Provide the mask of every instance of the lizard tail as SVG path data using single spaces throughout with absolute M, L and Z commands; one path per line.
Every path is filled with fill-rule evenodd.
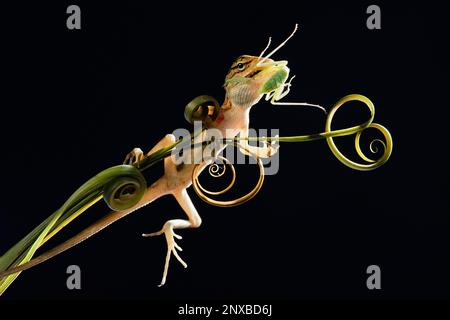
M 34 258 L 28 262 L 6 270 L 6 271 L 0 273 L 0 279 L 13 274 L 29 269 L 56 256 L 57 255 L 71 248 L 92 236 L 106 227 L 110 224 L 118 220 L 127 214 L 129 212 L 123 211 L 119 211 L 115 212 L 113 211 L 76 235 L 57 246 Z
M 146 190 L 147 191 L 141 200 L 136 205 L 129 209 L 120 211 L 113 211 L 108 214 L 97 221 L 76 235 L 57 246 L 49 250 L 26 263 L 14 267 L 0 273 L 0 279 L 31 268 L 54 257 L 67 250 L 75 246 L 85 240 L 94 235 L 108 226 L 136 210 L 152 202 L 162 196 L 167 194 L 164 187 L 165 184 L 160 179 Z
M 0 296 L 19 275 L 20 271 L 13 272 L 13 275 L 10 271 L 30 262 L 37 250 L 48 240 L 56 234 L 77 217 L 84 212 L 94 204 L 103 198 L 110 208 L 118 212 L 130 212 L 131 209 L 137 207 L 143 198 L 147 189 L 145 179 L 141 173 L 136 167 L 129 165 L 120 165 L 106 169 L 90 179 L 74 192 L 64 204 L 37 227 L 0 257 Z

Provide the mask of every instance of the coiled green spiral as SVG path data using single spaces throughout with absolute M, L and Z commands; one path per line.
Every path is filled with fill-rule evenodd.
M 118 211 L 130 208 L 137 204 L 141 199 L 146 191 L 147 185 L 146 180 L 139 170 L 135 166 L 127 165 L 123 165 L 119 166 L 116 166 L 116 176 L 104 186 L 103 193 L 103 198 L 107 205 L 113 210 Z

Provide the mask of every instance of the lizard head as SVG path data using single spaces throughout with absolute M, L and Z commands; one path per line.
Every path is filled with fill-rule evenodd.
M 232 105 L 247 108 L 251 107 L 261 99 L 263 95 L 269 95 L 284 86 L 289 75 L 289 69 L 287 66 L 288 61 L 275 61 L 269 58 L 286 44 L 289 39 L 293 36 L 299 26 L 296 24 L 294 30 L 287 39 L 264 57 L 264 52 L 268 49 L 271 43 L 271 38 L 269 38 L 269 42 L 265 48 L 258 57 L 249 55 L 242 55 L 235 60 L 226 76 L 224 87 L 226 91 L 226 98 L 230 101 Z
M 259 57 L 247 55 L 242 55 L 234 61 L 226 77 L 224 86 L 227 97 L 233 105 L 247 108 L 252 106 L 258 102 L 264 94 L 268 94 L 276 90 L 286 82 L 289 74 L 289 69 L 287 66 L 287 61 L 275 61 L 269 58 L 263 59 Z

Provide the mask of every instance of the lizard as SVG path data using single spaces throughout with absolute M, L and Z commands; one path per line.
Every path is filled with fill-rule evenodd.
M 293 77 L 287 82 L 290 71 L 287 60 L 276 61 L 271 58 L 294 34 L 298 28 L 295 24 L 295 28 L 288 38 L 268 54 L 264 56 L 265 51 L 270 47 L 271 39 L 259 56 L 247 55 L 241 55 L 232 64 L 226 75 L 224 84 L 225 96 L 224 101 L 213 118 L 209 118 L 205 126 L 219 131 L 224 138 L 225 142 L 233 141 L 242 153 L 260 158 L 267 158 L 273 156 L 278 151 L 279 145 L 276 141 L 306 141 L 324 138 L 330 143 L 331 137 L 359 133 L 364 129 L 370 126 L 376 127 L 384 133 L 387 143 L 382 161 L 375 166 L 381 165 L 389 158 L 392 147 L 389 133 L 380 125 L 372 123 L 373 117 L 365 124 L 347 129 L 331 131 L 327 120 L 327 132 L 320 134 L 304 136 L 266 139 L 262 141 L 263 146 L 254 146 L 249 144 L 250 109 L 264 97 L 273 104 L 286 105 L 300 105 L 316 107 L 326 112 L 322 106 L 307 103 L 289 102 L 283 102 L 279 101 L 289 93 Z M 169 195 L 173 196 L 185 213 L 188 219 L 168 219 L 159 231 L 143 234 L 144 237 L 150 237 L 164 235 L 167 243 L 167 250 L 162 277 L 159 287 L 166 283 L 170 261 L 172 254 L 186 269 L 187 263 L 180 257 L 179 252 L 183 250 L 175 241 L 183 238 L 174 231 L 178 229 L 199 228 L 203 221 L 186 191 L 193 183 L 193 177 L 215 159 L 203 160 L 198 171 L 197 164 L 182 160 L 180 164 L 175 162 L 173 155 L 164 157 L 164 174 L 147 188 L 138 202 L 131 207 L 121 210 L 115 210 L 106 215 L 76 235 L 30 261 L 0 271 L 0 280 L 5 277 L 30 268 L 47 260 L 67 250 L 92 236 L 118 220 L 164 196 Z M 170 150 L 179 143 L 173 134 L 167 134 L 149 151 L 145 154 L 140 148 L 135 148 L 125 157 L 124 164 L 140 167 L 141 163 L 164 150 Z M 202 144 L 208 131 L 205 130 L 193 138 L 194 145 Z M 339 106 L 350 100 L 359 100 L 365 102 L 372 111 L 371 105 L 365 99 L 352 97 L 342 101 Z M 192 153 L 200 153 L 204 152 L 203 148 L 192 148 Z M 351 167 L 351 163 L 346 163 L 338 156 L 330 145 L 335 155 L 345 164 Z M 225 145 L 221 145 L 217 156 Z M 353 167 L 362 170 L 367 167 Z M 366 169 L 375 168 L 373 164 Z M 357 150 L 360 155 L 360 150 L 358 145 Z M 364 156 L 367 161 L 372 161 Z

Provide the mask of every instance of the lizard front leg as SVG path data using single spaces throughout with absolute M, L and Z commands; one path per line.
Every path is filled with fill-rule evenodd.
M 143 152 L 141 148 L 135 147 L 131 152 L 127 154 L 125 160 L 124 158 L 123 164 L 134 165 L 136 164 L 137 167 L 139 167 L 139 164 L 145 157 Z M 175 137 L 171 134 L 167 134 L 164 138 L 159 141 L 145 156 L 149 156 L 160 149 L 169 145 L 175 142 Z
M 267 141 L 263 141 L 264 146 L 262 147 L 254 146 L 250 146 L 248 140 L 239 140 L 239 148 L 242 153 L 246 155 L 251 155 L 255 156 L 259 158 L 268 158 L 275 154 L 278 150 L 280 144 L 277 144 L 273 141 L 269 143 Z M 240 137 L 248 137 L 249 130 L 248 126 L 240 131 Z

